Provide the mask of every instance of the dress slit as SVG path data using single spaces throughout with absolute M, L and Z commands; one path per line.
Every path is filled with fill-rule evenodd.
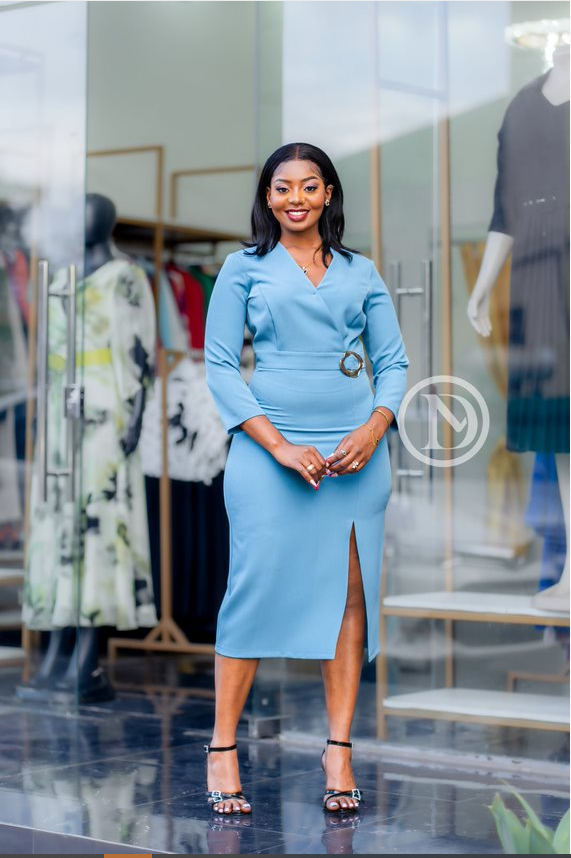
M 345 597 L 340 621 L 337 627 L 337 634 L 335 638 L 335 644 L 333 658 L 337 656 L 337 649 L 345 614 L 349 593 L 350 571 L 351 541 L 351 537 L 354 532 L 355 536 L 355 545 L 359 562 L 359 575 L 362 590 L 364 607 L 364 640 L 365 646 L 368 646 L 368 619 L 367 604 L 363 574 L 361 557 L 357 535 L 356 521 L 352 519 L 347 546 L 346 565 L 347 575 L 345 591 Z

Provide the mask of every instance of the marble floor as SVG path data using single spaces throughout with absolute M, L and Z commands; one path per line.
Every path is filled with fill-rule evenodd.
M 320 803 L 323 779 L 319 764 L 320 745 L 305 741 L 249 738 L 247 722 L 242 726 L 239 750 L 243 785 L 254 807 L 251 817 L 214 817 L 204 800 L 204 741 L 209 738 L 213 708 L 212 699 L 173 692 L 120 693 L 115 701 L 70 712 L 53 707 L 16 703 L 9 693 L 0 689 L 0 854 L 89 854 L 137 852 L 198 854 L 433 854 L 480 854 L 501 852 L 488 806 L 507 775 L 470 766 L 468 754 L 460 767 L 451 767 L 450 763 L 430 766 L 420 760 L 399 761 L 398 754 L 371 753 L 368 743 L 355 747 L 355 768 L 366 799 L 359 814 L 337 817 L 323 813 Z M 560 773 L 545 778 L 537 767 L 534 774 L 508 774 L 545 823 L 554 827 L 569 805 L 564 765 L 557 763 Z M 430 730 L 419 722 L 418 735 L 426 747 Z M 317 704 L 306 698 L 308 721 Z M 413 729 L 408 744 L 415 742 Z

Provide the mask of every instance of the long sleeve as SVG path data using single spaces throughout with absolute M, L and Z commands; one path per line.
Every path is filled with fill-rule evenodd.
M 205 335 L 205 361 L 207 382 L 226 430 L 230 435 L 241 431 L 241 424 L 252 417 L 265 414 L 240 373 L 240 359 L 243 343 L 248 293 L 248 282 L 240 258 L 240 254 L 230 254 L 226 259 L 216 280 L 208 308 Z
M 508 202 L 506 198 L 507 183 L 506 170 L 506 154 L 505 156 L 506 145 L 505 138 L 509 112 L 508 112 L 498 133 L 497 164 L 497 174 L 494 189 L 494 208 L 492 217 L 489 225 L 488 230 L 513 236 L 513 229 L 510 223 L 509 210 Z
M 407 370 L 409 363 L 391 296 L 384 282 L 372 263 L 369 289 L 364 306 L 367 321 L 363 333 L 363 341 L 373 368 L 374 394 L 373 408 L 381 406 L 388 408 L 393 412 L 395 419 L 391 424 L 391 428 L 398 431 L 397 419 L 398 411 L 406 390 L 407 380 Z

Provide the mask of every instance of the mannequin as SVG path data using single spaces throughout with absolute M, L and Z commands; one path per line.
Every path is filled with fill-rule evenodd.
M 53 694 L 74 696 L 78 689 L 81 704 L 112 699 L 115 694 L 98 662 L 99 640 L 98 625 L 114 625 L 112 619 L 100 618 L 97 610 L 90 623 L 85 621 L 83 611 L 79 629 L 69 625 L 51 630 L 48 647 L 39 670 L 32 681 L 18 689 L 18 696 L 27 699 L 45 699 Z M 145 304 L 141 305 L 140 292 L 133 298 L 134 304 L 129 303 L 128 289 L 141 289 L 137 276 L 146 280 L 139 268 L 132 273 L 133 266 L 125 258 L 125 267 L 119 266 L 117 274 L 113 274 L 121 257 L 114 251 L 111 238 L 116 219 L 116 210 L 111 200 L 99 194 L 87 194 L 86 202 L 84 278 L 78 288 L 78 302 L 83 290 L 87 289 L 84 312 L 93 318 L 95 311 L 90 309 L 90 301 L 104 301 L 106 297 L 115 302 L 115 294 L 119 294 L 123 309 L 138 308 L 143 315 L 149 312 L 153 315 L 153 323 L 148 337 L 141 334 L 147 345 L 151 349 L 154 339 L 154 314 Z M 150 373 L 147 364 L 147 353 L 141 344 L 140 337 L 136 336 L 115 347 L 116 353 L 112 353 L 112 374 L 124 372 L 125 350 L 135 344 L 129 351 L 132 362 L 127 382 L 135 391 L 134 395 L 121 394 L 125 400 L 127 417 L 118 443 L 122 452 L 120 458 L 125 461 L 136 451 L 142 426 L 146 388 Z M 81 514 L 86 522 L 82 535 L 83 539 L 91 533 L 108 535 L 110 527 L 117 529 L 125 525 L 121 518 L 105 518 L 105 509 L 100 513 L 102 501 L 93 508 L 94 497 L 108 496 L 110 505 L 119 496 L 119 483 L 125 492 L 125 472 L 112 470 L 111 482 L 103 483 L 98 494 L 92 477 L 84 477 L 89 464 L 83 466 L 84 480 L 90 484 L 86 498 L 82 498 Z M 86 414 L 87 426 L 95 420 L 101 408 L 102 391 L 86 383 Z M 154 625 L 156 620 L 151 592 L 141 610 L 145 616 L 141 625 Z M 111 403 L 108 431 L 114 433 L 113 422 L 122 419 L 123 410 L 116 411 Z M 112 270 L 109 284 L 95 285 L 94 277 L 99 277 Z M 119 587 L 140 586 L 144 591 L 146 583 L 135 578 L 132 584 L 122 582 Z M 31 619 L 31 628 L 35 620 L 34 606 L 25 606 Z M 138 627 L 137 619 L 131 617 L 125 627 Z M 90 580 L 91 596 L 86 599 L 93 605 L 93 579 Z M 113 313 L 117 304 L 112 304 L 102 314 Z M 127 562 L 137 565 L 138 559 L 134 554 Z M 110 320 L 110 345 L 113 340 L 113 322 Z M 108 461 L 103 462 L 103 469 L 112 467 Z M 46 619 L 44 615 L 40 628 L 46 628 Z M 134 535 L 128 532 L 126 540 L 127 544 Z M 68 605 L 63 615 L 69 616 L 70 610 Z M 133 351 L 142 351 L 142 355 L 133 355 Z M 127 494 L 133 490 L 128 482 Z M 100 347 L 98 352 L 111 352 Z M 115 548 L 114 544 L 108 544 L 107 549 Z M 148 329 L 149 325 L 143 322 L 143 328 Z M 108 358 L 102 366 L 110 364 Z M 88 401 L 92 408 L 88 413 Z M 88 329 L 90 319 L 86 316 Z M 56 325 L 55 341 L 58 333 Z M 134 374 L 140 381 L 134 380 Z M 41 551 L 41 533 L 39 539 Z
M 514 247 L 514 235 L 506 231 L 492 228 L 496 220 L 495 214 L 488 235 L 479 273 L 467 307 L 468 318 L 476 331 L 483 337 L 490 336 L 491 326 L 489 311 L 490 295 L 499 274 Z M 533 602 L 535 607 L 546 610 L 569 611 L 570 481 L 570 457 L 568 451 L 554 448 L 559 486 L 564 514 L 567 544 L 567 556 L 560 582 L 535 595 Z M 556 108 L 565 110 L 564 105 L 569 103 L 570 94 L 569 83 L 569 45 L 558 47 L 554 54 L 554 64 L 549 73 L 526 87 L 516 97 L 508 109 L 506 116 L 517 99 L 537 83 L 541 86 L 540 92 L 548 104 L 547 109 Z M 561 274 L 561 288 L 566 295 L 567 306 L 562 306 L 562 316 L 569 312 L 569 283 L 568 272 Z M 568 258 L 568 211 L 567 207 L 567 225 L 563 224 L 563 229 L 566 233 L 567 251 L 564 246 L 566 236 L 557 248 L 563 259 Z M 551 196 L 544 190 L 533 203 L 544 203 L 546 198 L 555 200 L 559 190 Z M 569 182 L 561 175 L 560 188 L 568 190 Z M 533 308 L 529 309 L 527 325 L 533 324 Z M 514 265 L 512 265 L 512 291 L 514 286 Z M 535 118 L 532 114 L 530 118 L 530 131 Z M 564 272 L 564 263 L 559 262 L 560 268 Z M 532 444 L 525 449 L 537 449 Z M 538 289 L 543 284 L 538 282 Z

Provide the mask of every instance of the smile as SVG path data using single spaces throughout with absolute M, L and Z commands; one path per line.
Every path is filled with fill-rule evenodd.
M 286 210 L 286 213 L 289 219 L 295 221 L 302 221 L 308 214 L 310 210 Z

